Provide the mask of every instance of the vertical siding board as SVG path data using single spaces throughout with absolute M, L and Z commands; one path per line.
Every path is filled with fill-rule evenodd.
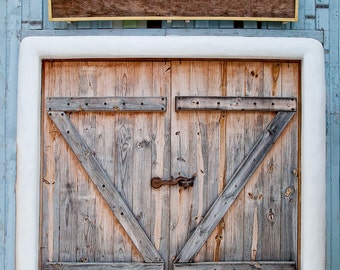
M 298 14 L 298 18 L 299 18 L 297 22 L 293 22 L 292 25 L 292 29 L 298 30 L 302 30 L 305 29 L 304 20 L 305 22 L 305 2 L 308 1 L 315 1 L 313 0 L 302 0 L 304 1 L 299 1 Z
M 339 89 L 340 85 L 339 62 L 339 55 L 340 37 L 339 32 L 340 28 L 339 9 L 340 5 L 338 0 L 329 0 L 329 21 L 330 25 L 329 40 L 329 54 L 330 58 L 329 71 L 330 75 L 328 83 L 328 92 L 330 104 L 328 104 L 329 111 L 328 112 L 328 158 L 327 165 L 328 169 L 327 174 L 327 228 L 327 269 L 340 269 L 340 259 L 338 254 L 340 253 L 340 200 L 339 173 L 340 162 L 339 158 L 340 154 L 339 146 L 340 128 L 340 122 L 339 118 L 340 108 L 340 98 Z
M 43 1 L 29 0 L 30 3 L 29 8 L 29 28 L 32 30 L 41 30 L 43 27 L 43 23 L 42 25 L 43 19 L 43 12 L 42 14 L 43 6 Z
M 304 21 L 304 29 L 307 30 L 311 29 L 315 29 L 315 17 L 316 13 L 315 4 L 315 0 L 311 1 L 305 1 L 304 8 L 304 13 L 303 15 L 305 20 Z
M 328 90 L 329 88 L 329 93 L 328 93 L 331 97 L 331 103 L 329 104 L 330 108 L 330 112 L 335 113 L 340 113 L 340 96 L 339 92 L 340 86 L 340 54 L 339 50 L 340 42 L 340 24 L 339 11 L 340 5 L 338 0 L 330 0 L 329 17 L 330 30 L 329 35 L 329 52 L 331 61 L 330 64 L 330 78 L 329 85 Z
M 6 157 L 5 153 L 6 127 L 5 111 L 6 107 L 6 84 L 5 80 L 6 76 L 6 60 L 7 48 L 6 44 L 7 36 L 6 30 L 7 26 L 6 15 L 7 8 L 4 6 L 0 10 L 0 269 L 3 270 L 5 266 L 5 261 L 6 243 L 5 239 L 6 225 L 6 202 L 5 198 L 6 194 Z
M 26 0 L 27 1 L 20 1 L 22 2 L 21 5 L 22 9 L 21 16 L 21 29 L 23 30 L 27 30 L 29 29 L 30 15 L 30 1 Z M 46 0 L 45 2 L 47 2 Z
M 327 269 L 330 270 L 336 269 L 340 269 L 340 262 L 339 258 L 340 248 L 340 231 L 339 227 L 340 209 L 339 211 L 340 201 L 339 191 L 340 189 L 339 181 L 340 167 L 340 138 L 340 118 L 338 113 L 336 114 L 331 114 L 328 119 L 330 123 L 328 129 L 329 134 L 328 139 L 329 140 L 328 147 L 328 170 L 327 174 L 328 178 L 327 187 L 327 207 L 327 215 L 328 219 L 327 226 Z
M 43 30 L 51 30 L 55 28 L 56 23 L 50 22 L 48 18 L 48 1 L 42 1 L 43 4 L 42 9 L 42 20 Z M 57 23 L 60 24 L 65 24 L 63 23 Z M 24 0 L 23 2 L 25 2 Z
M 6 57 L 6 31 L 3 29 L 6 29 L 5 13 L 6 9 L 5 8 L 0 10 L 0 74 L 0 269 L 3 270 L 5 266 L 5 255 L 6 243 L 5 239 L 6 223 L 6 203 L 5 199 L 6 193 L 6 157 L 5 153 L 6 127 L 5 115 L 6 101 L 5 99 L 6 95 L 5 77 L 6 71 L 5 67 Z
M 5 114 L 6 124 L 5 128 L 6 132 L 5 143 L 5 162 L 6 166 L 5 173 L 5 228 L 5 241 L 6 245 L 5 249 L 4 268 L 7 269 L 14 269 L 15 231 L 15 190 L 16 168 L 16 115 L 17 93 L 17 73 L 18 59 L 19 37 L 19 32 L 21 21 L 21 1 L 17 0 L 7 1 L 7 28 L 6 45 L 8 49 L 6 52 L 7 54 L 5 66 L 6 70 L 6 99 Z

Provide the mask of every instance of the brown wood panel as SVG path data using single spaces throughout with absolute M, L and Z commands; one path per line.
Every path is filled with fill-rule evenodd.
M 172 269 L 174 260 L 190 236 L 207 214 L 208 210 L 230 180 L 242 161 L 249 155 L 254 144 L 277 112 L 251 111 L 175 111 L 175 96 L 182 96 L 229 97 L 254 98 L 299 98 L 299 62 L 216 60 L 183 60 L 103 61 L 45 61 L 43 67 L 43 109 L 48 97 L 82 97 L 101 102 L 103 97 L 165 97 L 168 102 L 161 104 L 167 108 L 156 112 L 116 111 L 106 112 L 100 105 L 100 111 L 65 112 L 86 143 L 90 147 L 109 179 L 165 262 L 164 269 Z M 298 261 L 298 235 L 299 117 L 295 116 L 238 196 L 211 234 L 193 260 L 202 264 L 176 264 L 176 267 L 208 267 L 213 261 L 291 261 L 282 267 L 267 265 L 276 269 L 295 269 L 291 263 Z M 49 262 L 81 262 L 85 263 L 136 262 L 138 267 L 145 267 L 141 263 L 144 259 L 107 204 L 55 126 L 47 116 L 48 109 L 42 112 L 43 120 L 41 202 L 41 264 Z M 157 190 L 150 187 L 151 177 L 189 176 L 196 174 L 193 187 L 163 186 Z M 67 109 L 68 105 L 60 107 L 57 101 L 57 110 Z M 241 264 L 234 269 L 242 269 L 247 266 Z M 223 266 L 216 263 L 216 269 Z M 294 114 L 299 114 L 299 107 Z M 58 267 L 67 266 L 61 263 Z M 57 263 L 46 267 L 54 267 Z
M 190 18 L 225 19 L 234 19 L 271 20 L 292 21 L 297 20 L 297 0 L 241 0 L 237 1 L 223 0 L 206 1 L 200 0 L 182 1 L 178 0 L 162 1 L 135 0 L 131 1 L 122 0 L 120 1 L 99 1 L 89 0 L 85 1 L 75 0 L 71 1 L 67 0 L 49 0 L 50 16 L 50 20 L 87 20 L 132 18 L 141 19 L 163 19 L 167 18 L 176 19 Z
M 42 215 L 42 231 L 48 235 L 47 240 L 43 240 L 48 251 L 46 255 L 42 255 L 42 262 L 51 261 L 69 261 L 80 262 L 109 261 L 139 261 L 143 260 L 122 227 L 96 189 L 87 174 L 71 152 L 69 146 L 64 142 L 58 141 L 58 146 L 50 146 L 49 129 L 54 129 L 60 139 L 60 133 L 53 124 L 46 119 L 47 126 L 44 130 L 47 146 L 52 147 L 49 155 L 44 155 L 48 166 L 43 167 L 45 178 L 52 178 L 55 187 L 60 187 L 52 193 L 60 201 L 60 206 L 51 203 L 47 205 L 43 203 L 43 211 L 50 215 L 56 212 L 56 223 L 53 218 L 46 219 Z M 166 132 L 158 134 L 152 130 L 151 125 L 161 125 L 165 120 L 164 114 L 154 116 L 150 113 L 127 113 L 125 116 L 121 114 L 83 112 L 79 113 L 69 113 L 70 118 L 80 135 L 90 147 L 121 195 L 150 239 L 151 228 L 155 222 L 151 214 L 151 188 L 149 184 L 152 173 L 151 157 L 154 152 L 151 147 L 154 136 L 163 136 Z M 45 86 L 43 96 L 57 96 L 61 97 L 80 96 L 84 97 L 117 95 L 122 96 L 159 96 L 161 92 L 167 96 L 167 90 L 163 85 L 163 77 L 169 74 L 156 70 L 164 66 L 147 62 L 122 62 L 118 63 L 102 62 L 65 62 L 45 62 Z M 58 158 L 63 166 L 59 172 L 55 165 L 49 163 Z M 69 154 L 60 157 L 60 153 L 55 153 L 54 147 L 58 147 Z M 43 186 L 43 193 L 51 197 L 51 191 Z M 165 154 L 163 148 L 165 144 L 160 144 L 158 150 Z M 52 174 L 60 174 L 57 179 Z M 58 243 L 52 245 L 51 239 Z M 157 76 L 153 78 L 154 71 Z

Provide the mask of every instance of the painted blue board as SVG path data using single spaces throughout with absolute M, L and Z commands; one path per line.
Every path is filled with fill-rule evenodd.
M 4 30 L 4 37 L 1 41 L 1 46 L 6 54 L 0 69 L 1 74 L 0 77 L 4 76 L 5 92 L 5 98 L 0 101 L 4 104 L 1 116 L 1 129 L 5 128 L 4 134 L 1 130 L 1 147 L 3 151 L 1 151 L 1 159 L 5 158 L 4 162 L 1 163 L 1 174 L 0 183 L 2 196 L 0 208 L 5 212 L 0 221 L 0 226 L 3 226 L 3 240 L 0 244 L 0 248 L 2 255 L 2 259 L 0 262 L 0 269 L 14 269 L 15 265 L 14 261 L 15 245 L 15 190 L 16 168 L 16 116 L 17 82 L 18 59 L 19 37 L 19 32 L 21 25 L 21 0 L 14 0 L 10 1 L 2 2 L 2 9 L 6 11 L 6 18 Z

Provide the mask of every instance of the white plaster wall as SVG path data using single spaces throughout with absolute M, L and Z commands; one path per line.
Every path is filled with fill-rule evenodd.
M 203 37 L 175 36 L 152 37 L 146 36 L 140 37 L 119 37 L 115 36 L 105 37 L 30 37 L 23 40 L 20 50 L 19 69 L 17 154 L 17 187 L 16 264 L 16 270 L 38 270 L 39 232 L 39 192 L 40 170 L 40 125 L 41 81 L 41 60 L 45 58 L 152 58 L 236 58 L 259 59 L 297 59 L 302 61 L 301 80 L 302 84 L 301 169 L 301 248 L 300 261 L 302 270 L 325 270 L 325 163 L 325 87 L 323 49 L 320 43 L 312 39 L 294 38 L 258 38 L 201 36 Z

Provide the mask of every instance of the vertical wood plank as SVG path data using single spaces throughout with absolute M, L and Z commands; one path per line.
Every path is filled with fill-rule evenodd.
M 59 131 L 56 128 L 47 117 L 44 111 L 41 113 L 42 121 L 42 145 L 44 153 L 43 160 L 41 186 L 41 193 L 42 201 L 45 200 L 45 204 L 41 204 L 41 208 L 42 216 L 46 217 L 47 222 L 41 219 L 41 234 L 45 237 L 41 237 L 41 252 L 42 264 L 47 261 L 55 261 L 59 259 L 58 249 L 59 244 L 58 237 L 59 239 L 58 231 L 53 230 L 55 224 L 59 225 L 59 213 L 54 209 L 53 205 L 59 205 L 59 193 L 54 191 L 58 189 L 60 182 L 56 180 L 56 158 L 51 158 L 59 156 L 54 153 L 57 148 L 56 142 L 59 142 L 58 137 L 60 137 Z M 51 70 L 51 63 L 46 61 L 43 65 L 42 74 L 43 81 L 42 82 L 42 107 L 45 103 L 45 97 L 51 93 L 51 88 L 48 87 L 52 85 L 55 79 Z M 52 157 L 47 160 L 46 157 Z
M 57 147 L 59 156 L 54 156 L 57 160 L 56 167 L 56 179 L 60 184 L 59 213 L 60 221 L 59 250 L 59 261 L 77 261 L 77 223 L 78 213 L 77 209 L 78 205 L 77 198 L 77 169 L 75 173 L 71 168 L 78 168 L 76 159 L 60 135 Z M 61 96 L 72 95 L 72 91 L 78 90 L 77 87 L 79 83 L 76 79 L 79 76 L 72 76 L 71 64 L 66 64 L 64 69 L 58 62 L 54 64 L 59 68 L 55 70 L 55 85 L 51 85 L 51 93 L 54 86 Z M 55 223 L 54 226 L 54 231 L 58 231 L 59 229 Z
M 281 200 L 282 196 L 281 189 L 281 178 L 282 170 L 286 165 L 282 161 L 281 157 L 283 133 L 271 150 L 267 155 L 262 164 L 261 179 L 263 183 L 263 204 L 262 216 L 258 217 L 262 220 L 262 227 L 259 231 L 259 235 L 262 239 L 261 256 L 261 260 L 281 260 L 280 248 L 281 238 L 280 232 L 281 230 L 281 219 L 282 215 L 281 210 Z M 274 62 L 264 63 L 263 95 L 270 97 L 281 97 L 281 63 L 272 61 Z M 270 114 L 263 114 L 263 129 L 271 119 L 272 115 Z M 291 156 L 290 148 L 284 150 L 287 151 Z
M 133 203 L 132 202 L 132 207 L 134 214 L 146 233 L 150 236 L 151 222 L 149 216 L 151 213 L 151 189 L 150 180 L 152 177 L 151 144 L 152 136 L 152 114 L 144 113 L 139 113 L 134 116 L 133 133 L 135 134 L 133 142 L 134 156 L 132 172 L 132 177 L 133 185 L 131 190 Z M 152 96 L 153 89 L 152 86 L 152 62 L 139 62 L 134 64 L 134 72 L 133 76 L 134 80 L 131 80 L 131 84 L 130 86 L 132 90 L 131 94 L 134 96 Z M 134 253 L 133 260 L 138 261 L 142 261 L 142 258 Z
M 261 177 L 261 164 L 245 187 L 245 200 L 244 205 L 245 209 L 244 224 L 244 260 L 258 260 L 261 256 L 261 238 L 258 231 L 262 228 L 262 221 L 258 216 L 262 216 L 263 194 L 263 183 L 260 181 Z M 263 96 L 263 62 L 247 62 L 245 65 L 245 96 Z M 261 133 L 263 129 L 263 117 L 261 113 L 257 113 L 246 113 L 245 124 L 245 137 L 244 144 L 246 156 L 250 150 L 254 143 Z
M 300 133 L 299 128 L 298 117 L 296 116 L 287 128 L 285 135 L 282 138 L 282 149 L 286 150 L 282 152 L 282 164 L 285 164 L 281 172 L 282 181 L 281 200 L 282 198 L 281 210 L 282 214 L 281 223 L 281 257 L 285 260 L 291 260 L 298 261 L 298 206 L 300 183 L 299 181 L 300 171 L 299 167 L 300 163 L 298 156 L 299 156 L 299 139 Z M 300 81 L 299 77 L 300 71 L 300 66 L 296 63 L 281 63 L 282 75 L 282 95 L 298 95 Z
M 115 131 L 116 117 L 104 113 L 96 114 L 96 134 L 92 148 L 96 154 L 96 157 L 100 160 L 103 167 L 112 180 L 114 179 L 115 163 L 116 143 L 114 135 Z M 97 215 L 96 232 L 96 244 L 95 262 L 106 262 L 114 260 L 114 233 L 115 229 L 114 224 L 119 224 L 116 218 L 112 213 L 103 198 L 97 194 L 96 197 L 96 210 Z M 96 92 L 97 96 L 113 96 L 115 92 L 114 88 L 116 80 L 116 64 L 113 62 L 107 62 L 101 65 L 98 69 L 97 87 Z M 107 78 L 111 78 L 108 81 Z
M 206 145 L 203 149 L 205 166 L 204 169 L 204 190 L 205 196 L 204 211 L 203 216 L 205 214 L 211 205 L 216 199 L 219 193 L 223 190 L 225 182 L 226 160 L 226 130 L 225 113 L 213 112 L 215 113 L 205 113 L 201 116 L 207 124 L 206 135 L 205 140 L 201 142 Z M 226 63 L 222 61 L 209 61 L 207 64 L 207 71 L 205 76 L 207 76 L 207 83 L 205 92 L 199 93 L 201 94 L 226 96 L 226 88 L 227 74 Z M 223 238 L 224 240 L 223 230 L 225 226 L 223 218 L 222 220 L 205 244 L 205 256 L 201 258 L 207 261 L 216 261 L 223 260 L 224 248 L 225 248 Z
M 188 238 L 190 231 L 190 227 L 192 227 L 190 213 L 192 206 L 192 194 L 193 190 L 190 188 L 185 189 L 182 187 L 175 187 L 170 189 L 171 195 L 170 203 L 171 207 L 170 218 L 170 249 L 170 267 L 172 267 L 172 260 L 178 253 Z M 194 172 L 189 170 L 188 164 L 191 156 L 195 157 L 196 153 L 195 149 L 190 149 L 190 140 L 195 139 L 190 137 L 190 130 L 194 130 L 193 123 L 189 121 L 190 117 L 189 113 L 171 114 L 171 164 L 172 168 L 171 173 L 175 178 L 179 175 L 185 176 L 189 176 Z M 172 66 L 172 79 L 171 84 L 172 88 L 171 99 L 172 101 L 176 95 L 184 95 L 190 93 L 190 76 L 191 66 L 189 61 L 173 61 Z M 174 101 L 171 104 L 171 111 L 175 112 Z M 197 168 L 192 168 L 190 169 L 194 170 Z
M 117 117 L 116 128 L 115 132 L 116 136 L 116 142 L 117 146 L 116 159 L 117 164 L 115 174 L 114 183 L 118 191 L 128 205 L 132 208 L 132 192 L 131 188 L 134 183 L 131 175 L 133 168 L 133 140 L 134 136 L 133 131 L 133 119 L 128 117 L 124 114 Z M 131 245 L 132 244 L 126 233 L 119 223 L 115 224 L 114 237 L 114 261 L 131 261 L 132 257 Z M 132 95 L 131 83 L 133 82 L 133 75 L 130 67 L 127 62 L 119 62 L 116 68 L 116 77 L 115 94 L 118 96 L 127 96 Z
M 234 112 L 225 114 L 226 144 L 226 161 L 225 184 L 227 184 L 227 180 L 232 176 L 245 156 L 244 142 L 245 134 L 245 115 L 241 112 Z M 244 254 L 243 248 L 244 236 L 243 232 L 244 212 L 243 208 L 245 192 L 241 190 L 241 192 L 227 213 L 224 218 L 225 223 L 224 236 L 225 251 L 224 260 L 243 260 Z M 245 92 L 245 68 L 244 63 L 230 61 L 227 64 L 227 94 L 231 96 L 244 96 Z
M 169 254 L 170 232 L 169 228 L 170 220 L 170 210 L 171 206 L 170 201 L 170 188 L 162 188 L 157 190 L 153 189 L 151 192 L 151 240 L 162 257 L 165 261 L 164 265 L 164 269 L 168 269 L 169 265 Z M 152 176 L 167 176 L 171 174 L 171 168 L 170 159 L 171 155 L 170 128 L 170 105 L 171 101 L 169 101 L 165 115 L 161 116 L 153 114 L 152 125 Z M 153 63 L 153 95 L 170 96 L 171 88 L 170 82 L 171 80 L 171 62 L 165 61 Z
M 96 213 L 95 209 L 96 203 L 96 198 L 94 188 L 88 175 L 82 170 L 77 160 L 74 165 L 77 167 L 77 173 L 75 174 L 77 186 L 77 255 L 77 261 L 82 262 L 93 262 L 95 257 L 96 241 L 95 235 L 96 219 Z M 70 83 L 79 90 L 74 93 L 78 96 L 97 96 L 97 81 L 98 71 L 85 62 L 81 68 L 73 73 L 77 77 L 76 82 Z M 80 134 L 85 140 L 90 148 L 93 149 L 96 135 L 96 116 L 92 113 L 85 114 L 74 114 L 70 116 L 75 117 L 74 122 Z

